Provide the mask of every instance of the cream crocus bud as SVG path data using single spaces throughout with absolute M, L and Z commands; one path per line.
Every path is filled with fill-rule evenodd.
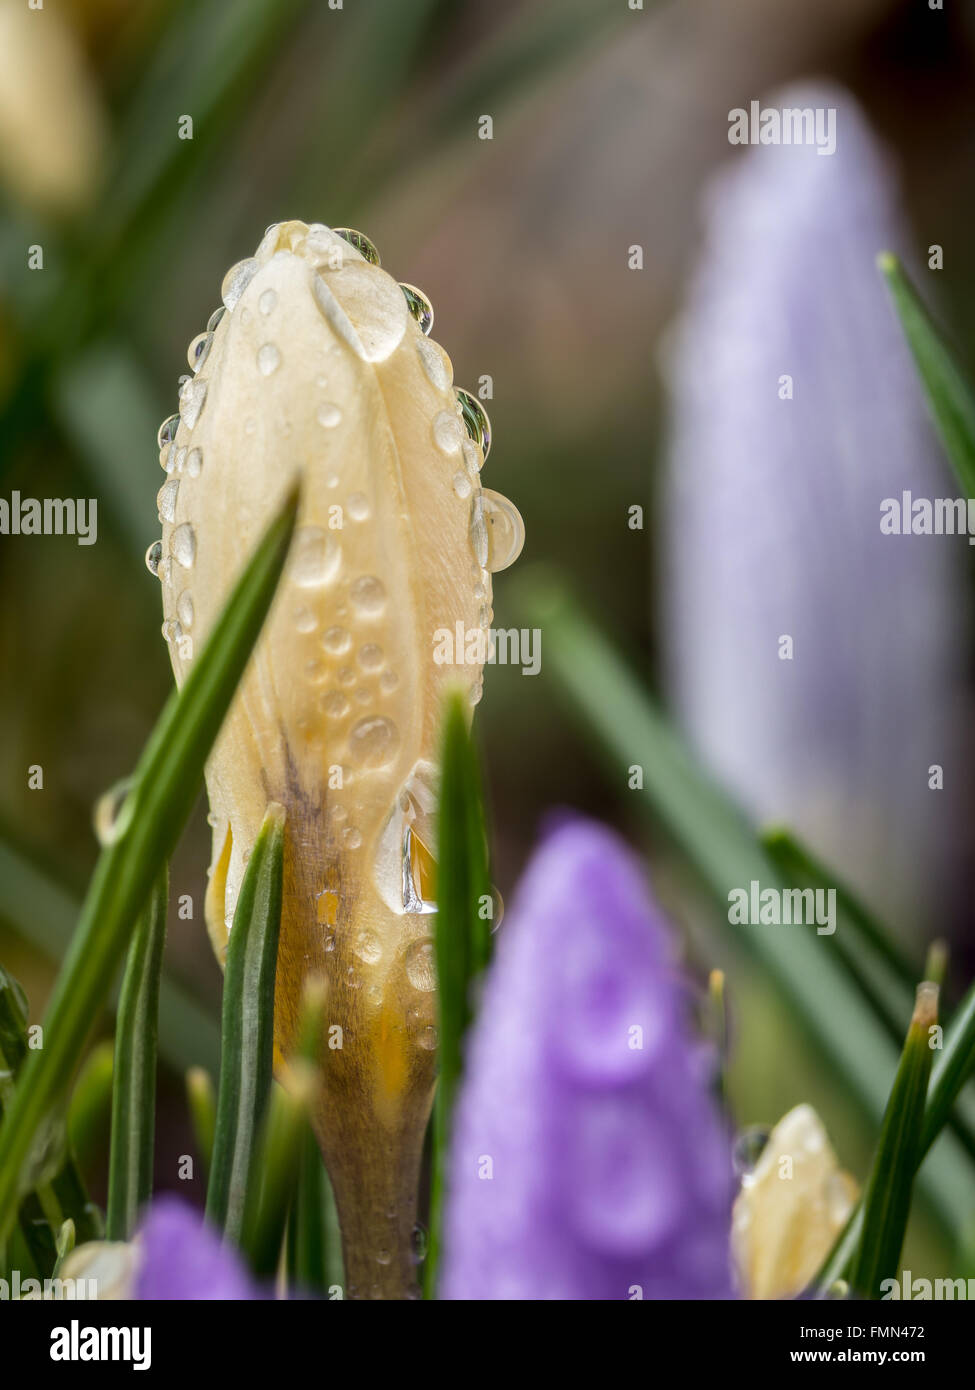
M 146 558 L 163 583 L 164 629 L 178 683 L 187 675 L 251 549 L 300 472 L 303 496 L 292 553 L 276 601 L 207 768 L 214 838 L 206 919 L 217 954 L 223 957 L 245 863 L 270 799 L 288 811 L 284 903 L 278 966 L 275 1029 L 279 1062 L 295 1050 L 302 983 L 312 973 L 326 979 L 323 1104 L 316 1124 L 340 1212 L 350 1292 L 359 1297 L 405 1297 L 414 1285 L 412 1241 L 421 1149 L 434 1086 L 436 1037 L 435 978 L 431 928 L 439 723 L 445 689 L 460 682 L 476 704 L 489 641 L 492 572 L 516 559 L 524 531 L 511 503 L 481 488 L 480 470 L 489 440 L 486 416 L 471 396 L 453 389 L 450 359 L 427 335 L 433 312 L 420 294 L 386 275 L 370 242 L 357 233 L 290 221 L 270 228 L 255 255 L 227 272 L 221 308 L 189 349 L 193 374 L 182 384 L 179 412 L 160 429 L 161 462 L 169 475 L 158 497 L 163 533 Z
M 83 208 L 96 189 L 106 141 L 106 123 L 101 101 L 71 29 L 62 21 L 55 6 L 31 10 L 25 0 L 0 0 L 0 177 L 17 199 L 29 206 L 57 214 L 74 213 Z
M 841 1168 L 820 1118 L 812 1107 L 805 1103 L 788 1112 L 774 1127 L 754 1168 L 743 1177 L 741 1189 L 733 1205 L 732 1250 L 744 1296 L 754 1299 L 778 1299 L 796 1297 L 816 1275 L 846 1223 L 858 1195 L 857 1183 Z

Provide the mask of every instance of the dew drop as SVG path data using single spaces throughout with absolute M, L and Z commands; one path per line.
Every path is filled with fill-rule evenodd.
M 353 521 L 360 522 L 367 520 L 370 514 L 370 510 L 368 500 L 365 494 L 361 492 L 355 492 L 348 497 L 345 509 L 348 515 Z
M 417 1223 L 413 1228 L 411 1235 L 411 1253 L 415 1264 L 421 1264 L 426 1259 L 428 1247 L 428 1232 L 422 1224 Z
M 189 590 L 185 590 L 180 594 L 177 604 L 177 615 L 183 628 L 188 629 L 192 627 L 194 619 L 194 606 L 192 596 Z
M 385 605 L 386 594 L 382 582 L 374 576 L 362 576 L 353 583 L 350 592 L 350 597 L 353 603 L 363 616 L 376 616 L 382 613 Z
M 195 533 L 191 524 L 183 523 L 174 530 L 171 539 L 171 552 L 174 559 L 184 568 L 191 569 L 195 561 L 196 551 L 196 542 Z
M 274 373 L 281 364 L 281 353 L 274 343 L 265 343 L 259 349 L 257 355 L 257 366 L 260 373 L 266 377 Z
M 168 448 L 173 442 L 180 423 L 180 414 L 174 414 L 167 418 L 160 427 L 157 436 L 157 443 L 160 451 Z
M 394 758 L 399 746 L 399 733 L 393 721 L 384 716 L 368 716 L 356 722 L 349 734 L 349 759 L 359 767 L 375 770 L 388 764 Z
M 307 607 L 303 606 L 296 609 L 293 616 L 296 630 L 300 633 L 305 634 L 311 633 L 317 628 L 318 622 L 317 618 L 314 612 Z
M 352 948 L 355 955 L 366 964 L 373 964 L 380 960 L 382 955 L 382 948 L 379 938 L 372 931 L 363 931 L 356 937 Z
M 434 320 L 434 311 L 432 305 L 424 294 L 414 286 L 407 283 L 401 283 L 400 287 L 404 294 L 410 314 L 416 321 L 422 333 L 426 336 L 431 332 Z
M 232 310 L 260 267 L 259 263 L 254 257 L 240 262 L 231 267 L 224 278 L 221 289 L 221 296 L 227 309 Z
M 331 692 L 322 698 L 320 704 L 324 713 L 332 718 L 343 718 L 348 712 L 350 707 L 348 698 L 340 692 Z
M 438 1039 L 437 1029 L 432 1026 L 427 1026 L 418 1033 L 416 1041 L 421 1048 L 432 1051 L 437 1047 Z
M 430 992 L 436 988 L 436 967 L 433 943 L 428 940 L 413 942 L 406 953 L 405 968 L 407 978 L 412 986 L 421 992 Z
M 384 655 L 382 647 L 374 643 L 363 645 L 358 652 L 358 660 L 361 667 L 367 671 L 378 671 L 384 663 Z
M 452 455 L 460 452 L 465 436 L 464 425 L 458 415 L 449 411 L 440 411 L 433 421 L 433 437 L 438 448 L 445 454 Z
M 290 577 L 295 584 L 303 588 L 312 588 L 325 585 L 335 578 L 341 563 L 341 547 L 335 536 L 317 527 L 303 527 L 296 532 L 289 568 Z
M 732 1152 L 732 1164 L 735 1174 L 744 1181 L 752 1175 L 770 1136 L 769 1129 L 758 1126 L 754 1126 L 742 1131 L 736 1138 Z
M 214 332 L 227 311 L 224 306 L 220 306 L 212 313 L 207 323 L 207 332 L 212 333 Z
M 189 451 L 186 461 L 186 471 L 190 477 L 194 478 L 199 477 L 202 471 L 203 461 L 203 456 L 202 451 L 198 446 Z
M 201 366 L 209 351 L 212 341 L 212 334 L 205 332 L 196 336 L 189 345 L 187 352 L 187 360 L 190 367 L 195 371 Z
M 379 252 L 371 240 L 362 233 L 354 229 L 348 228 L 333 228 L 332 231 L 356 249 L 368 263 L 377 266 L 381 265 Z
M 354 685 L 356 680 L 356 673 L 351 667 L 344 667 L 339 670 L 337 678 L 340 684 L 347 686 Z
M 158 577 L 160 564 L 162 559 L 163 550 L 161 540 L 155 540 L 148 548 L 145 555 L 145 562 L 148 569 L 154 576 Z
M 260 311 L 265 316 L 269 315 L 274 309 L 277 303 L 277 295 L 274 289 L 270 288 L 261 293 L 258 303 Z
M 341 626 L 331 626 L 322 635 L 322 646 L 332 655 L 341 655 L 348 651 L 351 645 L 351 634 Z
M 485 461 L 488 456 L 491 443 L 491 428 L 487 414 L 479 400 L 463 388 L 458 388 L 456 393 L 465 427 L 471 440 L 480 447 Z
M 325 428 L 332 428 L 336 426 L 340 423 L 342 416 L 341 411 L 338 406 L 329 402 L 321 404 L 316 413 L 316 418 L 319 424 Z
M 163 486 L 157 495 L 157 507 L 160 520 L 169 523 L 174 520 L 179 486 L 179 479 L 171 478 Z
M 125 832 L 132 822 L 135 806 L 134 798 L 130 798 L 129 794 L 133 785 L 133 779 L 127 778 L 116 783 L 96 801 L 93 812 L 93 824 L 96 836 L 100 844 L 105 847 L 115 844 Z
M 305 664 L 305 676 L 313 683 L 320 683 L 326 679 L 328 674 L 327 668 L 322 662 L 315 660 L 311 660 Z
M 380 677 L 379 682 L 380 686 L 385 692 L 389 692 L 396 688 L 399 682 L 399 678 L 396 672 L 387 669 Z
M 343 838 L 346 845 L 349 849 L 357 849 L 361 847 L 362 843 L 362 834 L 354 827 L 350 826 L 345 829 L 343 833 Z M 350 978 L 352 973 L 350 970 Z
M 509 499 L 489 489 L 485 489 L 473 501 L 471 523 L 471 540 L 478 563 L 493 573 L 503 571 L 517 560 L 524 545 L 525 535 L 524 523 L 518 510 Z
M 183 387 L 180 393 L 181 417 L 186 426 L 190 431 L 194 428 L 199 418 L 206 400 L 207 388 L 207 382 L 199 379 L 190 379 Z
M 417 351 L 427 378 L 436 389 L 447 392 L 452 382 L 452 365 L 448 356 L 438 343 L 423 337 L 417 340 Z
M 453 488 L 456 495 L 463 500 L 469 497 L 472 491 L 472 485 L 470 479 L 464 472 L 459 471 L 454 475 L 453 482 Z

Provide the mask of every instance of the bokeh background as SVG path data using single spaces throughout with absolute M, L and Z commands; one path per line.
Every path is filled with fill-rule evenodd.
M 653 689 L 659 687 L 668 595 L 660 586 L 660 469 L 667 438 L 666 368 L 673 326 L 701 245 L 701 202 L 712 173 L 730 157 L 727 112 L 803 76 L 828 76 L 853 92 L 895 164 L 911 237 L 946 248 L 938 308 L 968 361 L 973 355 L 975 268 L 975 6 L 955 2 L 933 13 L 924 0 L 701 0 L 630 7 L 620 0 L 346 0 L 341 9 L 312 0 L 45 0 L 42 12 L 0 0 L 0 495 L 99 498 L 98 545 L 80 548 L 72 538 L 0 538 L 0 954 L 40 1008 L 97 848 L 90 821 L 97 796 L 129 771 L 171 685 L 157 586 L 142 558 L 156 532 L 157 426 L 174 409 L 187 346 L 216 306 L 225 269 L 252 252 L 267 224 L 292 217 L 360 228 L 376 243 L 391 274 L 426 291 L 460 385 L 492 376 L 490 485 L 518 502 L 529 537 L 517 569 L 495 581 L 495 625 L 520 623 L 515 576 L 541 563 L 562 572 Z M 550 806 L 575 805 L 616 824 L 646 855 L 699 979 L 715 964 L 728 969 L 732 1036 L 728 1085 L 737 1126 L 769 1125 L 803 1099 L 818 1106 L 845 1165 L 862 1177 L 875 1135 L 768 982 L 739 951 L 668 844 L 571 713 L 543 659 L 538 679 L 499 666 L 489 672 L 477 720 L 488 773 L 495 876 L 507 898 Z M 179 1070 L 194 1055 L 211 1064 L 221 981 L 201 920 L 209 842 L 202 801 L 175 861 L 168 959 L 173 986 L 157 1172 L 160 1186 L 177 1186 L 175 1156 L 189 1149 Z M 951 895 L 940 894 L 937 925 L 918 916 L 897 926 L 920 943 L 947 934 L 962 983 L 975 961 L 967 909 L 971 886 L 968 820 L 960 813 Z M 943 1229 L 921 1209 L 905 1262 L 946 1274 L 949 1247 Z M 971 646 L 961 607 L 956 636 L 967 672 Z M 194 897 L 194 921 L 176 917 L 178 895 Z M 44 270 L 27 269 L 27 247 L 43 246 Z M 44 790 L 28 790 L 28 766 L 44 767 Z M 630 245 L 645 248 L 642 272 L 627 268 Z M 647 512 L 643 531 L 626 526 L 633 504 Z M 493 140 L 478 140 L 478 117 L 492 115 Z M 193 116 L 193 140 L 176 138 L 181 116 Z M 863 878 L 883 877 L 882 857 Z

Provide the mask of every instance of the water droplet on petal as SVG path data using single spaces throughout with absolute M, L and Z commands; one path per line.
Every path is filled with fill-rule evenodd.
M 170 523 L 174 520 L 179 486 L 179 479 L 171 478 L 163 486 L 157 495 L 157 507 L 160 520 Z
M 482 517 L 486 535 L 487 547 L 487 558 L 481 562 L 485 568 L 494 573 L 504 570 L 516 561 L 520 554 L 525 540 L 525 526 L 519 511 L 509 499 L 489 489 L 484 489 L 480 497 Z
M 320 704 L 324 713 L 332 718 L 342 718 L 348 713 L 350 706 L 347 697 L 340 692 L 331 692 L 322 697 Z
M 358 660 L 363 669 L 367 671 L 376 671 L 383 665 L 384 655 L 382 647 L 377 644 L 371 643 L 363 646 L 358 653 Z
M 438 1033 L 436 1027 L 431 1026 L 427 1026 L 418 1033 L 416 1041 L 421 1048 L 431 1051 L 437 1047 L 438 1041 Z
M 769 1129 L 758 1126 L 753 1126 L 742 1131 L 736 1138 L 732 1152 L 732 1166 L 737 1176 L 743 1180 L 747 1179 L 753 1172 L 770 1137 Z
M 419 338 L 417 342 L 417 351 L 426 375 L 433 386 L 439 390 L 446 391 L 451 387 L 453 370 L 449 357 L 439 344 L 425 338 Z
M 331 626 L 322 634 L 322 644 L 326 651 L 333 655 L 341 655 L 348 651 L 352 640 L 349 632 L 340 626 Z
M 205 332 L 196 336 L 189 345 L 187 352 L 188 365 L 195 371 L 201 366 L 209 351 L 212 341 L 212 334 Z
M 458 388 L 456 393 L 465 426 L 470 439 L 479 446 L 486 461 L 491 443 L 491 428 L 487 414 L 479 400 L 463 388 Z
M 199 379 L 190 379 L 185 384 L 180 393 L 181 417 L 186 426 L 190 431 L 194 428 L 200 416 L 205 402 L 207 391 L 207 382 Z
M 317 628 L 318 620 L 314 612 L 309 608 L 302 606 L 295 610 L 294 615 L 295 628 L 299 633 L 306 634 L 313 632 Z
M 369 716 L 358 721 L 352 728 L 349 735 L 349 750 L 350 760 L 359 767 L 375 770 L 386 765 L 394 758 L 399 746 L 399 733 L 393 721 L 383 716 Z
M 348 498 L 346 504 L 346 512 L 352 520 L 359 522 L 367 520 L 370 514 L 370 510 L 368 500 L 365 494 L 361 492 L 354 492 Z
M 362 843 L 362 834 L 354 827 L 350 826 L 345 829 L 343 833 L 343 838 L 346 845 L 349 849 L 357 849 L 361 847 Z M 350 983 L 353 977 L 350 969 Z
M 207 332 L 212 333 L 214 332 L 227 311 L 224 306 L 220 306 L 212 313 L 207 323 Z
M 359 612 L 365 616 L 376 616 L 382 613 L 385 605 L 386 594 L 382 582 L 374 576 L 362 576 L 353 583 L 350 592 L 350 598 Z
M 335 535 L 317 527 L 303 527 L 295 535 L 289 567 L 290 578 L 300 587 L 311 588 L 327 584 L 335 578 L 341 565 L 341 547 Z
M 381 674 L 379 681 L 380 687 L 386 692 L 392 691 L 399 684 L 399 678 L 397 673 L 388 669 Z
M 258 303 L 260 311 L 265 316 L 269 315 L 273 310 L 277 303 L 277 295 L 274 289 L 270 288 L 261 293 Z
M 186 461 L 186 471 L 190 477 L 194 478 L 199 477 L 202 471 L 203 459 L 202 450 L 197 447 L 189 451 Z
M 412 1258 L 416 1264 L 420 1264 L 426 1259 L 428 1247 L 428 1234 L 426 1228 L 418 1223 L 413 1228 L 411 1235 L 411 1246 Z
M 353 944 L 353 952 L 359 959 L 368 964 L 373 964 L 380 960 L 382 953 L 382 945 L 375 933 L 367 930 L 359 933 Z
M 470 479 L 465 473 L 459 471 L 454 475 L 453 482 L 453 488 L 456 495 L 461 499 L 466 499 L 471 495 L 472 489 L 472 485 Z
M 461 449 L 465 436 L 464 426 L 459 415 L 449 411 L 440 411 L 433 421 L 433 436 L 438 448 L 443 452 L 450 455 L 458 453 Z
M 160 427 L 157 436 L 157 443 L 160 451 L 167 449 L 174 439 L 180 423 L 180 414 L 174 414 L 167 418 Z
M 221 296 L 227 309 L 232 310 L 238 302 L 251 280 L 260 268 L 260 263 L 256 259 L 252 258 L 240 262 L 231 267 L 224 278 L 221 289 Z
M 401 283 L 400 287 L 404 294 L 411 316 L 415 319 L 424 335 L 430 335 L 434 320 L 434 310 L 426 296 L 414 286 L 407 283 Z
M 407 951 L 405 965 L 407 978 L 412 986 L 423 993 L 436 989 L 436 964 L 433 943 L 428 940 L 413 942 Z
M 158 577 L 160 563 L 162 559 L 163 550 L 161 540 L 155 540 L 148 548 L 145 555 L 145 562 L 148 569 L 153 575 Z
M 259 349 L 257 355 L 257 366 L 260 373 L 266 377 L 276 371 L 281 362 L 281 353 L 274 343 L 265 343 Z
M 180 594 L 177 604 L 177 615 L 183 628 L 188 629 L 192 627 L 194 619 L 194 606 L 190 591 L 185 590 Z
M 326 402 L 319 407 L 316 413 L 316 418 L 319 424 L 325 428 L 332 428 L 336 426 L 341 422 L 342 416 L 340 408 L 336 405 L 330 402 Z
M 333 228 L 332 231 L 356 249 L 368 263 L 377 266 L 381 264 L 379 252 L 371 240 L 362 233 L 354 229 L 348 228 Z
M 171 539 L 171 553 L 174 559 L 184 568 L 191 569 L 195 561 L 196 549 L 196 539 L 194 530 L 191 524 L 183 523 L 174 530 Z

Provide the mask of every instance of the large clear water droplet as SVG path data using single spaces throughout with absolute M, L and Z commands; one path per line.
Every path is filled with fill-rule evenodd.
M 489 489 L 484 489 L 472 504 L 471 537 L 476 558 L 482 567 L 494 573 L 504 570 L 517 560 L 524 545 L 525 527 L 519 511 L 509 499 Z
M 436 389 L 447 392 L 452 382 L 452 365 L 446 353 L 438 343 L 422 338 L 417 341 L 417 351 L 427 378 Z
M 438 448 L 445 454 L 452 455 L 459 453 L 462 447 L 465 437 L 465 429 L 461 417 L 452 411 L 440 411 L 433 421 L 433 437 Z
M 213 333 L 222 319 L 225 315 L 227 311 L 224 306 L 220 306 L 212 313 L 207 323 L 207 332 Z
M 157 504 L 160 521 L 170 523 L 174 520 L 179 487 L 179 478 L 171 478 L 163 486 L 157 495 Z
M 240 262 L 231 267 L 224 278 L 221 289 L 221 294 L 224 304 L 228 310 L 232 310 L 238 302 L 251 280 L 260 268 L 260 264 L 254 257 Z
M 371 240 L 361 232 L 350 228 L 333 228 L 332 231 L 346 241 L 358 251 L 368 263 L 377 266 L 381 264 L 379 252 Z
M 429 992 L 435 989 L 437 982 L 435 953 L 433 943 L 429 940 L 413 942 L 407 951 L 405 965 L 407 978 L 412 986 L 422 992 Z
M 168 448 L 174 440 L 180 423 L 180 416 L 178 413 L 172 415 L 165 420 L 160 427 L 157 436 L 157 442 L 160 452 Z
M 257 366 L 260 374 L 266 377 L 274 373 L 281 364 L 281 352 L 275 344 L 270 342 L 262 345 L 259 349 L 257 355 Z
M 315 588 L 326 584 L 335 579 L 341 565 L 341 547 L 335 535 L 317 527 L 303 527 L 295 535 L 289 567 L 289 574 L 295 584 L 303 588 Z
M 362 576 L 353 583 L 350 592 L 350 597 L 353 603 L 362 615 L 372 617 L 381 614 L 385 606 L 386 594 L 385 589 L 381 581 L 376 576 Z
M 480 447 L 485 461 L 488 456 L 491 444 L 491 430 L 489 418 L 480 401 L 464 388 L 457 388 L 456 393 L 463 421 L 470 439 Z
M 183 386 L 180 393 L 181 418 L 190 431 L 194 428 L 199 418 L 206 400 L 207 390 L 207 382 L 199 379 L 190 379 Z
M 404 294 L 410 314 L 418 324 L 422 333 L 426 336 L 431 332 L 434 320 L 434 311 L 430 302 L 424 294 L 413 285 L 401 282 L 400 287 Z
M 212 344 L 213 338 L 212 333 L 204 332 L 195 337 L 189 345 L 187 352 L 187 360 L 190 367 L 195 371 L 199 369 L 206 357 Z
M 349 759 L 355 766 L 369 770 L 376 770 L 387 765 L 396 755 L 400 742 L 398 729 L 392 720 L 384 716 L 367 716 L 356 723 L 349 733 Z
M 171 539 L 171 552 L 174 559 L 183 567 L 187 569 L 192 568 L 195 562 L 196 550 L 196 538 L 192 525 L 188 523 L 183 523 L 174 530 Z
M 145 555 L 145 562 L 148 569 L 154 576 L 158 577 L 159 573 L 159 569 L 163 554 L 162 540 L 155 540 L 148 548 Z

